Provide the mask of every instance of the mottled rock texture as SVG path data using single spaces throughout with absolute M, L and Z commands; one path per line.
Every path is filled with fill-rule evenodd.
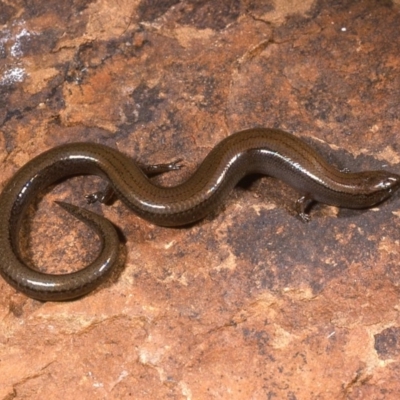
M 289 400 L 372 399 L 400 399 L 400 195 L 370 211 L 350 211 L 319 205 L 313 209 L 311 223 L 304 224 L 294 217 L 295 191 L 270 178 L 248 180 L 235 190 L 222 211 L 211 218 L 184 229 L 159 228 L 138 218 L 118 201 L 110 207 L 98 205 L 89 207 L 113 221 L 126 237 L 126 263 L 123 269 L 94 293 L 71 303 L 42 303 L 25 297 L 0 279 L 0 399 L 285 399 Z M 307 139 L 335 165 L 355 170 L 382 168 L 400 171 L 400 1 L 354 0 L 246 0 L 214 1 L 192 0 L 47 0 L 0 0 L 0 188 L 28 160 L 52 146 L 73 141 L 94 141 L 115 147 L 144 163 L 157 163 L 184 157 L 185 169 L 158 178 L 161 184 L 175 184 L 188 177 L 213 146 L 234 131 L 257 125 L 282 128 Z M 99 247 L 95 235 L 52 203 L 58 199 L 85 206 L 84 195 L 105 186 L 99 178 L 77 177 L 62 183 L 45 193 L 31 210 L 25 229 L 26 255 L 39 269 L 55 272 L 76 270 L 94 258 Z

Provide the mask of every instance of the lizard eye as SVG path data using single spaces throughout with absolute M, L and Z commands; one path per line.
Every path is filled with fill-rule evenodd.
M 400 184 L 400 176 L 392 175 L 391 176 L 377 177 L 378 179 L 375 184 L 375 188 L 378 190 L 386 190 L 391 192 L 394 187 Z
M 387 189 L 391 189 L 392 188 L 397 184 L 399 183 L 399 178 L 394 176 L 390 176 L 382 182 L 382 187 Z

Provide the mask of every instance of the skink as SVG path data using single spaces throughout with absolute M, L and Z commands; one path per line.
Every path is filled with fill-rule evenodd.
M 367 208 L 386 200 L 400 185 L 400 175 L 384 171 L 369 171 L 353 173 L 341 171 L 330 165 L 311 147 L 302 140 L 288 133 L 276 129 L 254 128 L 235 133 L 220 142 L 208 155 L 197 169 L 185 182 L 173 187 L 161 187 L 151 182 L 145 172 L 127 156 L 114 149 L 95 143 L 74 143 L 62 145 L 46 151 L 23 166 L 6 185 L 0 197 L 0 273 L 10 284 L 30 297 L 42 300 L 68 300 L 87 294 L 101 283 L 118 260 L 119 239 L 115 229 L 108 220 L 87 210 L 64 203 L 58 203 L 73 215 L 83 221 L 97 232 L 102 242 L 101 252 L 95 261 L 81 270 L 69 274 L 57 275 L 46 274 L 32 269 L 24 261 L 21 255 L 19 240 L 20 227 L 27 208 L 40 191 L 62 178 L 82 174 L 96 174 L 106 179 L 115 195 L 139 216 L 155 224 L 172 227 L 189 224 L 201 219 L 218 207 L 241 178 L 248 174 L 259 173 L 280 179 L 297 190 L 301 196 L 297 203 L 299 216 L 306 221 L 308 217 L 305 208 L 311 200 L 341 207 L 354 208 Z M 99 195 L 89 196 L 90 201 L 96 201 Z

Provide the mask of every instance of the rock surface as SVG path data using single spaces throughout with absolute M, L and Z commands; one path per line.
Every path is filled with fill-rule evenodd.
M 237 187 L 220 214 L 185 229 L 160 228 L 138 218 L 119 201 L 110 207 L 97 205 L 89 207 L 113 221 L 126 237 L 126 263 L 122 271 L 92 294 L 73 302 L 44 303 L 27 298 L 0 279 L 0 399 L 128 399 L 398 399 L 400 394 L 400 203 L 399 196 L 369 211 L 349 211 L 321 205 L 314 207 L 309 225 L 294 218 L 295 191 L 270 178 L 261 178 Z M 400 3 L 387 1 L 280 0 L 260 2 L 254 0 L 210 1 L 50 0 L 45 2 L 1 0 L 0 5 L 0 188 L 25 162 L 54 145 L 76 141 L 94 141 L 115 147 L 144 163 L 157 163 L 184 157 L 185 169 L 157 178 L 161 184 L 174 185 L 188 177 L 213 146 L 233 131 L 257 125 L 282 128 L 307 139 L 334 164 L 356 170 L 383 168 L 400 172 Z M 55 186 L 32 208 L 27 226 L 27 256 L 41 270 L 57 273 L 78 269 L 95 257 L 99 245 L 92 233 L 53 204 L 54 199 L 85 205 L 84 195 L 105 186 L 99 178 L 77 177 Z

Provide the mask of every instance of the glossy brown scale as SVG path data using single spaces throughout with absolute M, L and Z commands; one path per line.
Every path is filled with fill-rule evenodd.
M 54 182 L 72 175 L 87 174 L 99 175 L 108 181 L 110 187 L 105 193 L 101 192 L 88 196 L 89 202 L 106 201 L 113 193 L 138 215 L 158 225 L 177 226 L 193 223 L 216 210 L 239 180 L 248 174 L 259 173 L 278 178 L 299 191 L 302 197 L 296 202 L 299 215 L 305 222 L 310 218 L 304 211 L 311 200 L 342 207 L 355 208 L 370 207 L 388 198 L 400 185 L 400 176 L 386 171 L 370 171 L 354 173 L 342 172 L 330 165 L 311 147 L 303 141 L 288 133 L 273 129 L 256 128 L 238 132 L 221 141 L 208 155 L 194 173 L 185 182 L 173 187 L 161 187 L 151 182 L 146 174 L 161 172 L 180 168 L 177 163 L 145 167 L 138 166 L 131 159 L 114 149 L 95 143 L 73 143 L 60 146 L 43 153 L 22 167 L 8 183 L 0 196 L 0 273 L 12 285 L 29 296 L 43 300 L 66 300 L 81 296 L 91 291 L 101 283 L 118 260 L 118 236 L 112 224 L 101 216 L 69 204 L 59 203 L 65 209 L 97 232 L 102 243 L 101 253 L 94 262 L 80 271 L 62 275 L 53 275 L 41 273 L 30 268 L 23 261 L 19 247 L 19 230 L 27 207 L 39 192 Z

